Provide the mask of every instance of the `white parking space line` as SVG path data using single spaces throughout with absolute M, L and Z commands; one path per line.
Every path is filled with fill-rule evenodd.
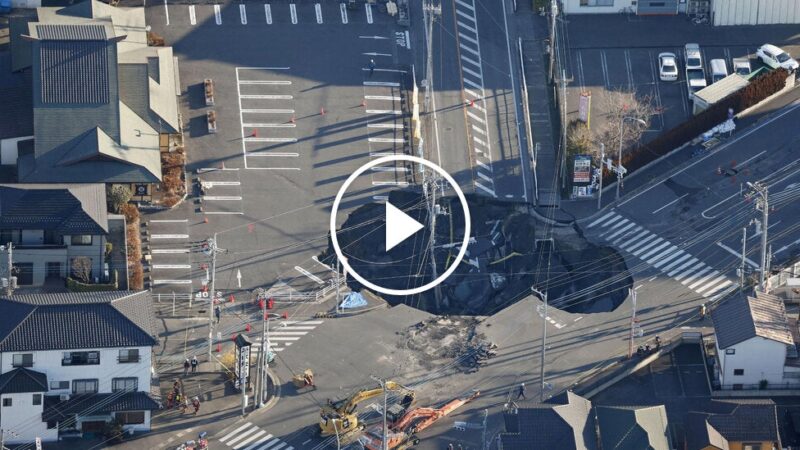
M 164 7 L 165 11 L 166 25 L 170 25 L 169 13 L 168 6 L 168 1 L 166 0 L 164 0 Z
M 320 3 L 316 3 L 315 6 L 316 19 L 318 24 L 323 24 L 323 18 L 322 14 L 321 5 Z
M 363 84 L 365 86 L 372 86 L 393 87 L 400 87 L 400 83 L 398 82 L 388 82 L 368 81 L 364 81 Z
M 404 181 L 372 181 L 372 185 L 375 186 L 408 186 L 408 182 Z
M 189 6 L 190 24 L 192 25 L 196 25 L 196 16 L 195 5 L 191 5 Z
M 278 100 L 289 100 L 293 99 L 293 95 L 271 94 L 247 94 L 243 95 L 240 95 L 240 98 L 245 99 L 257 99 Z
M 295 109 L 242 109 L 242 113 L 265 114 L 291 114 L 295 113 Z
M 391 96 L 371 95 L 367 95 L 363 97 L 368 100 L 383 100 L 398 101 L 402 100 L 400 96 Z
M 178 248 L 174 249 L 152 249 L 151 252 L 153 254 L 186 254 L 190 253 L 190 249 L 183 249 Z
M 190 235 L 186 234 L 153 234 L 149 236 L 152 239 L 188 239 Z
M 577 74 L 578 72 L 578 81 L 580 90 L 583 91 L 585 90 L 585 85 L 584 70 L 582 60 L 582 54 L 579 49 L 576 54 L 577 63 L 578 69 Z
M 387 114 L 398 115 L 402 115 L 402 111 L 398 110 L 369 110 L 364 111 L 368 114 Z
M 288 152 L 280 153 L 276 152 L 262 153 L 255 153 L 251 152 L 246 156 L 251 157 L 299 157 L 299 153 L 293 152 Z
M 265 4 L 264 7 L 266 23 L 270 25 L 273 23 L 272 19 L 271 6 L 270 4 Z
M 629 90 L 634 90 L 634 81 L 632 71 L 630 56 L 630 51 L 625 49 L 624 53 L 628 82 L 628 86 Z
M 202 200 L 205 201 L 239 201 L 243 200 L 241 196 L 202 196 Z
M 340 6 L 341 20 L 343 24 L 348 24 L 348 18 L 347 9 L 345 5 L 345 3 L 340 3 Z
M 661 124 L 660 128 L 655 131 L 663 131 L 664 127 L 664 116 L 663 111 L 664 109 L 661 101 L 660 90 L 660 77 L 656 74 L 660 71 L 657 67 L 656 60 L 654 59 L 652 51 L 648 51 L 648 57 L 650 61 L 651 77 L 653 81 L 656 104 L 656 112 L 659 118 Z
M 291 3 L 290 6 L 290 10 L 291 20 L 292 24 L 297 24 L 298 22 L 296 7 L 295 3 Z
M 216 4 L 215 3 L 214 8 L 215 21 L 217 25 L 221 25 L 222 21 L 220 5 Z
M 605 88 L 610 88 L 610 84 L 608 71 L 606 55 L 605 51 L 602 51 L 600 55 L 601 57 L 601 68 L 603 76 Z
M 367 124 L 367 128 L 386 129 L 403 129 L 404 125 L 402 124 L 386 123 L 369 123 L 371 124 Z
M 150 266 L 154 269 L 191 269 L 191 265 L 189 264 L 154 264 Z
M 373 15 L 371 7 L 371 5 L 367 3 L 366 5 L 365 3 L 366 13 L 367 23 L 370 24 L 374 23 L 373 22 Z
M 368 142 L 381 143 L 403 143 L 406 141 L 402 138 L 368 138 Z
M 289 123 L 246 123 L 241 126 L 251 128 L 295 128 L 297 124 Z
M 243 85 L 291 85 L 293 82 L 286 80 L 240 80 L 239 83 Z
M 243 138 L 245 142 L 284 142 L 282 143 L 289 142 L 297 142 L 297 138 L 282 138 L 252 137 Z
M 246 5 L 245 4 L 241 4 L 239 5 L 240 17 L 242 25 L 247 25 Z
M 155 219 L 148 221 L 151 223 L 188 223 L 188 219 Z
M 154 285 L 183 285 L 192 284 L 192 280 L 181 280 L 159 279 L 154 279 L 153 282 Z

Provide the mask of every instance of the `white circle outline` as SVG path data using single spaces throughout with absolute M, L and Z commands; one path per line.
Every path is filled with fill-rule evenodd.
M 412 295 L 424 292 L 440 284 L 454 272 L 465 256 L 471 232 L 471 221 L 469 208 L 463 192 L 453 178 L 443 169 L 437 165 L 420 157 L 408 155 L 392 155 L 378 158 L 363 165 L 348 177 L 338 192 L 332 206 L 330 221 L 331 240 L 335 252 L 345 270 L 363 285 L 375 291 L 388 295 L 403 296 Z M 394 161 L 408 161 L 423 165 L 437 172 L 453 187 L 460 201 L 465 216 L 465 229 L 461 247 L 454 261 L 446 271 L 434 280 L 424 285 L 411 289 L 392 289 L 383 287 L 370 282 L 354 271 L 347 261 L 342 252 L 336 234 L 336 217 L 343 195 L 355 179 L 369 169 L 382 164 Z

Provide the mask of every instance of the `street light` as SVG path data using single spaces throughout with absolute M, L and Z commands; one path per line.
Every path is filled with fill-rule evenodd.
M 269 354 L 271 347 L 269 340 L 269 320 L 272 318 L 281 318 L 280 314 L 264 312 L 262 322 L 262 347 L 261 352 L 262 364 L 259 370 L 260 385 L 257 393 L 258 397 L 257 407 L 260 408 L 264 406 L 264 394 L 267 390 L 268 380 L 268 374 Z
M 617 177 L 618 177 L 616 189 L 616 200 L 619 200 L 620 194 L 620 187 L 623 178 L 621 160 L 622 155 L 623 131 L 623 125 L 626 120 L 635 121 L 639 123 L 643 126 L 647 126 L 647 124 L 644 120 L 631 116 L 624 116 L 620 119 L 619 132 L 619 149 L 618 158 Z

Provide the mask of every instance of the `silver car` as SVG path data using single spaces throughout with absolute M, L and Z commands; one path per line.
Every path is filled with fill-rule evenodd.
M 664 52 L 658 55 L 659 67 L 659 74 L 661 81 L 676 81 L 678 78 L 678 72 L 677 59 L 674 53 Z

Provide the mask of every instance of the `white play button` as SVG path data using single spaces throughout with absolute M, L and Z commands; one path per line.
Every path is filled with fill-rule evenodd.
M 387 252 L 424 227 L 424 226 L 387 201 L 385 215 L 386 219 L 385 236 L 386 250 Z

